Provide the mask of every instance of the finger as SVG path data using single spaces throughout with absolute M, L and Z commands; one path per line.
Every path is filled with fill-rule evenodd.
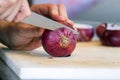
M 8 15 L 9 17 L 9 14 L 13 11 L 14 7 L 13 5 L 12 7 L 11 7 L 8 9 L 2 14 L 1 13 L 0 19 L 5 19 Z
M 57 21 L 65 21 L 65 18 L 62 16 L 60 16 L 58 6 L 54 4 L 50 4 L 52 5 L 49 5 L 49 14 L 51 18 Z
M 58 9 L 59 15 L 65 17 L 67 19 L 68 18 L 66 9 L 65 5 L 61 4 L 58 4 Z
M 75 24 L 72 25 L 66 22 L 60 22 L 60 23 L 65 25 L 75 30 L 76 32 L 77 30 L 77 28 L 73 25 Z
M 42 44 L 41 45 L 41 40 L 38 38 L 31 38 L 29 42 L 27 43 L 22 44 L 24 45 L 18 45 L 18 44 L 13 46 L 13 45 L 9 47 L 10 49 L 15 50 L 32 50 L 37 48 L 41 46 Z M 26 40 L 25 39 L 25 41 L 26 41 Z
M 68 27 L 72 27 L 73 29 L 77 31 L 76 27 L 74 26 L 74 22 L 69 19 L 68 20 L 67 18 L 66 23 L 68 26 Z
M 12 15 L 10 14 L 15 11 L 14 10 L 16 7 L 18 3 L 18 0 L 17 2 L 13 1 L 14 3 L 11 7 L 6 10 L 0 17 L 0 19 L 8 20 L 7 19 L 8 17 Z M 11 18 L 10 21 L 12 21 Z M 14 15 L 14 14 L 13 13 L 13 15 Z
M 23 2 L 23 0 L 20 0 L 15 4 L 14 9 L 9 15 L 11 15 L 7 17 L 6 20 L 9 21 L 13 21 L 13 20 L 19 11 L 21 6 Z
M 66 21 L 70 26 L 74 26 L 74 22 L 72 20 L 68 19 Z
M 54 4 L 50 4 L 48 5 L 49 13 L 50 17 L 53 17 L 59 15 L 58 11 L 58 7 Z
M 28 2 L 26 1 L 28 0 L 23 0 L 23 2 L 19 12 L 14 19 L 14 22 L 18 22 L 27 17 L 31 14 L 31 13 Z
M 49 6 L 48 8 L 49 4 L 36 4 L 32 6 L 31 9 L 32 11 L 37 13 L 38 14 L 48 17 L 49 16 L 48 13 L 49 9 L 48 11 Z
M 1 15 L 8 9 L 13 5 L 15 4 L 17 0 L 0 0 L 0 15 Z
M 72 22 L 69 18 L 68 20 L 67 11 L 65 5 L 61 4 L 58 4 L 58 7 L 60 16 L 66 17 L 64 18 L 67 19 L 63 22 L 67 25 L 73 27 L 74 24 L 73 21 Z

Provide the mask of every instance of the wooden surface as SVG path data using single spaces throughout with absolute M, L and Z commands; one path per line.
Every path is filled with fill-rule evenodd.
M 43 49 L 42 47 L 32 51 L 13 51 L 9 50 L 6 48 L 2 48 L 1 50 L 2 54 L 0 54 L 1 57 L 9 66 L 21 79 L 41 79 L 39 78 L 46 79 L 54 79 L 58 78 L 63 79 L 61 78 L 69 79 L 67 78 L 77 79 L 81 78 L 84 79 L 88 78 L 89 79 L 103 79 L 101 78 L 109 79 L 107 78 L 114 79 L 120 79 L 119 75 L 120 73 L 120 48 L 118 47 L 110 47 L 102 46 L 99 41 L 93 41 L 89 42 L 80 42 L 78 43 L 76 48 L 70 57 L 66 57 L 58 58 L 53 57 L 53 58 L 46 53 Z M 74 74 L 76 75 L 71 75 Z

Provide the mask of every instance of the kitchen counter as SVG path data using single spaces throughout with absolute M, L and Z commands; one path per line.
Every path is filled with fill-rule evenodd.
M 120 75 L 119 77 L 120 71 L 120 49 L 119 47 L 117 48 L 102 46 L 99 41 L 93 41 L 89 42 L 82 42 L 78 43 L 76 48 L 71 57 L 63 58 L 49 58 L 51 57 L 47 54 L 45 52 L 42 48 L 40 48 L 37 50 L 33 51 L 30 53 L 29 54 L 25 51 L 13 51 L 6 49 L 2 49 L 2 51 L 4 51 L 5 56 L 2 56 L 2 58 L 17 75 L 23 79 L 41 79 L 39 78 L 46 79 L 85 79 L 120 79 Z M 10 72 L 8 75 L 8 77 L 10 73 L 11 74 Z

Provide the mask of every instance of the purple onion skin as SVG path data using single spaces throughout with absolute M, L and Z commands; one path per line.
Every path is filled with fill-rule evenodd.
M 97 27 L 96 31 L 99 38 L 102 44 L 106 46 L 119 47 L 120 45 L 120 30 L 109 30 L 105 29 L 107 28 L 107 24 L 104 23 L 106 26 L 101 26 L 101 25 Z
M 94 34 L 94 29 L 93 28 L 89 29 L 86 29 L 82 28 L 84 29 L 80 28 L 82 29 L 77 28 L 77 29 L 80 34 L 78 36 L 78 41 L 81 41 L 79 42 L 84 41 L 82 42 L 87 41 L 89 41 L 93 38 Z
M 120 29 L 119 31 L 117 30 L 107 30 L 101 35 L 103 35 L 100 39 L 100 40 L 103 45 L 116 47 L 119 46 L 120 46 Z
M 71 55 L 71 54 L 74 50 L 76 46 L 77 40 L 77 35 L 73 34 L 69 29 L 65 28 L 60 28 L 53 31 L 51 30 L 45 30 L 44 34 L 43 32 L 42 43 L 43 47 L 47 53 L 54 57 L 66 57 Z
M 96 33 L 99 38 L 101 38 L 103 33 L 104 33 L 107 27 L 107 23 L 103 23 L 99 25 L 96 29 Z

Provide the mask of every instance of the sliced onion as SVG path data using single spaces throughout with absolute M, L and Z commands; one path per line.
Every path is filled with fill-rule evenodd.
M 94 34 L 94 30 L 93 26 L 85 24 L 80 24 L 78 23 L 74 25 L 77 29 L 79 33 L 78 37 L 78 41 L 89 41 L 93 38 Z

